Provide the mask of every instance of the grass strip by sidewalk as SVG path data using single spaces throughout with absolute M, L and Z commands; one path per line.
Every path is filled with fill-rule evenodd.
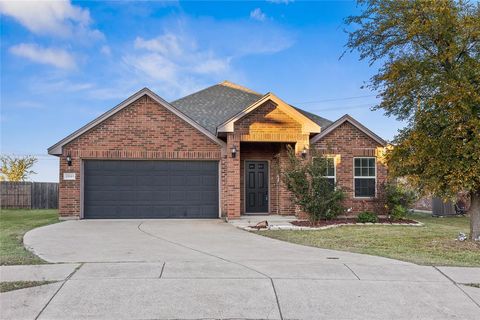
M 293 243 L 315 247 L 375 255 L 411 262 L 423 265 L 452 266 L 473 266 L 480 267 L 480 244 L 469 241 L 462 242 L 455 239 L 460 232 L 469 233 L 469 222 L 468 217 L 454 217 L 436 218 L 429 215 L 416 213 L 407 217 L 424 223 L 425 225 L 420 227 L 404 226 L 387 226 L 377 225 L 359 226 L 355 225 L 315 231 L 291 231 L 281 230 L 255 231 L 257 234 Z
M 0 292 L 6 292 L 16 290 L 44 285 L 54 283 L 58 281 L 16 281 L 14 282 L 0 282 Z
M 35 210 L 13 209 L 0 209 L 0 265 L 42 264 L 46 262 L 25 249 L 23 245 L 23 237 L 26 232 L 32 229 L 42 226 L 58 222 L 58 215 L 57 210 Z

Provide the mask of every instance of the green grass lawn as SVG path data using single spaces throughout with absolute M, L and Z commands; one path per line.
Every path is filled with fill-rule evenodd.
M 33 287 L 53 283 L 57 281 L 17 281 L 15 282 L 0 282 L 0 292 L 6 292 L 20 289 Z
M 459 232 L 469 233 L 469 221 L 467 217 L 455 217 L 435 218 L 425 214 L 414 214 L 407 217 L 422 222 L 426 225 L 421 227 L 403 226 L 345 226 L 331 229 L 314 231 L 258 231 L 257 234 L 281 240 L 304 245 L 387 257 L 411 262 L 423 265 L 454 266 L 480 266 L 480 244 L 471 242 L 462 242 L 454 240 Z
M 34 228 L 58 222 L 58 215 L 57 210 L 34 210 L 12 209 L 2 209 L 0 212 L 0 265 L 33 264 L 41 264 L 46 262 L 25 249 L 23 245 L 23 235 L 28 231 Z

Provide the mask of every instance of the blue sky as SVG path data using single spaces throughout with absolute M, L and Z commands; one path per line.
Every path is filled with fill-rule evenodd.
M 36 3 L 14 2 L 0 2 L 1 24 L 1 152 L 20 155 L 29 154 L 37 155 L 39 161 L 34 170 L 38 173 L 30 178 L 35 181 L 58 181 L 58 159 L 47 155 L 46 149 L 59 140 L 120 102 L 143 87 L 148 87 L 169 101 L 224 80 L 235 82 L 263 93 L 273 92 L 289 103 L 332 120 L 348 113 L 386 139 L 392 139 L 402 124 L 394 119 L 385 117 L 381 111 L 372 112 L 369 108 L 376 103 L 375 94 L 361 87 L 376 70 L 367 63 L 359 61 L 357 53 L 348 53 L 340 60 L 346 39 L 341 19 L 359 11 L 354 2 L 344 1 L 301 2 L 283 1 L 241 2 L 156 2 L 152 1 L 124 2 L 41 1 Z

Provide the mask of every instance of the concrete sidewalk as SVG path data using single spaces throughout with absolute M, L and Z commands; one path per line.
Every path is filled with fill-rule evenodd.
M 219 260 L 214 262 L 117 263 L 85 263 L 66 280 L 52 284 L 0 294 L 1 315 L 2 319 L 73 319 L 99 318 L 104 319 L 313 319 L 323 318 L 330 319 L 413 319 L 475 319 L 480 311 L 480 289 L 456 285 L 450 279 L 433 267 L 394 264 L 379 266 L 345 264 L 333 261 L 324 263 L 300 263 L 248 260 L 234 263 Z M 480 272 L 480 268 L 461 268 L 469 281 L 468 276 Z
M 51 261 L 83 263 L 77 269 L 75 264 L 55 265 L 74 269 L 73 273 L 63 272 L 65 279 L 57 283 L 0 294 L 1 319 L 247 319 L 477 319 L 480 312 L 480 289 L 459 284 L 477 282 L 480 268 L 457 268 L 421 266 L 385 258 L 300 246 L 252 234 L 218 221 L 193 221 L 149 220 L 145 221 L 80 221 L 58 224 L 34 230 L 26 236 L 27 244 L 43 257 Z M 12 274 L 15 267 L 8 267 Z
M 65 280 L 69 275 L 73 273 L 76 268 L 80 266 L 80 264 L 70 264 L 55 264 L 33 265 L 0 266 L 0 282 L 25 281 L 54 281 Z
M 247 260 L 235 262 L 220 260 L 209 262 L 178 261 L 159 263 L 142 262 L 108 263 L 63 264 L 0 266 L 0 282 L 27 281 L 62 281 L 68 278 L 72 280 L 105 279 L 192 279 L 196 278 L 219 279 L 287 279 L 342 280 L 402 281 L 417 282 L 452 282 L 458 284 L 470 284 L 480 283 L 480 268 L 466 267 L 437 267 L 393 264 L 375 265 L 329 262 L 318 263 L 285 261 L 280 262 L 257 260 Z

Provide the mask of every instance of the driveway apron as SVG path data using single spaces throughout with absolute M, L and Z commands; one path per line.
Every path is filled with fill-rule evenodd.
M 385 258 L 296 245 L 252 234 L 217 220 L 80 220 L 51 225 L 33 230 L 26 234 L 24 241 L 27 247 L 45 260 L 55 263 L 81 263 L 81 267 L 62 283 L 57 291 L 45 290 L 51 297 L 40 302 L 28 293 L 19 298 L 26 305 L 45 304 L 35 315 L 20 313 L 24 318 L 55 319 L 73 318 L 78 319 L 258 319 L 408 319 L 475 319 L 480 313 L 480 306 L 474 288 L 461 286 L 434 267 L 427 267 Z M 16 313 L 8 304 L 10 319 Z M 0 302 L 9 301 L 1 293 Z M 478 269 L 470 269 L 474 278 Z

